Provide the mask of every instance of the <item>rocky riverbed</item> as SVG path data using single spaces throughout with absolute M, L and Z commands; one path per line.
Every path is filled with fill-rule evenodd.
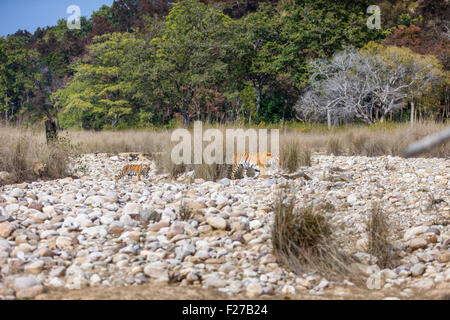
M 307 295 L 327 297 L 331 291 L 337 297 L 352 297 L 348 289 L 357 286 L 349 280 L 337 282 L 316 273 L 297 275 L 284 269 L 272 253 L 271 233 L 275 195 L 284 183 L 289 182 L 299 206 L 323 202 L 331 203 L 334 209 L 327 213 L 344 248 L 359 259 L 354 269 L 368 279 L 359 289 L 377 293 L 377 298 L 414 298 L 432 291 L 444 296 L 450 293 L 450 163 L 449 159 L 407 159 L 388 157 L 339 157 L 314 155 L 312 167 L 301 168 L 312 180 L 300 178 L 287 180 L 280 176 L 264 179 L 221 180 L 215 183 L 183 176 L 174 182 L 157 172 L 153 162 L 150 177 L 141 182 L 125 177 L 116 184 L 113 178 L 124 164 L 130 163 L 129 155 L 89 154 L 73 161 L 74 175 L 79 177 L 4 186 L 0 190 L 0 299 L 52 298 L 52 291 L 61 293 L 90 288 L 117 288 L 153 284 L 213 290 L 226 297 L 266 298 L 283 296 L 298 298 Z M 375 201 L 387 213 L 395 247 L 400 258 L 395 268 L 381 270 L 376 264 L 376 258 L 365 253 L 368 244 L 366 224 Z M 187 220 L 180 218 L 186 210 L 193 215 Z

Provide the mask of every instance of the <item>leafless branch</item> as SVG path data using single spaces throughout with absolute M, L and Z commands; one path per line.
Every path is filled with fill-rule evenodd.
M 450 126 L 448 128 L 436 134 L 430 135 L 419 141 L 412 144 L 406 149 L 404 153 L 404 157 L 413 157 L 426 152 L 435 147 L 443 144 L 450 140 Z

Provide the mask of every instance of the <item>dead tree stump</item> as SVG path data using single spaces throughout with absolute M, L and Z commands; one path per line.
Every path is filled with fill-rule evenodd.
M 57 127 L 55 122 L 51 119 L 47 119 L 45 123 L 46 134 L 46 138 L 47 144 L 49 144 L 56 141 L 57 139 Z

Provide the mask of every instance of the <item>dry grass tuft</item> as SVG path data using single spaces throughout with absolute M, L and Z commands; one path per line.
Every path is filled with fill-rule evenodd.
M 378 260 L 377 264 L 383 269 L 386 268 L 391 268 L 395 266 L 396 260 L 397 258 L 393 250 L 392 245 L 389 240 L 390 235 L 389 226 L 386 216 L 384 212 L 377 203 L 372 209 L 370 218 L 367 223 L 367 229 L 369 237 L 368 253 L 376 257 Z
M 354 260 L 348 255 L 342 252 L 336 244 L 333 234 L 333 229 L 326 217 L 318 212 L 315 207 L 311 206 L 296 208 L 294 205 L 293 199 L 286 196 L 285 191 L 281 191 L 275 203 L 274 210 L 275 214 L 272 235 L 273 251 L 278 260 L 288 268 L 298 274 L 310 271 L 317 271 L 327 277 L 339 277 L 346 276 L 352 278 L 356 277 L 349 266 Z
M 192 164 L 176 164 L 172 161 L 170 152 L 167 151 L 163 152 L 155 152 L 153 158 L 160 173 L 168 173 L 171 178 L 176 178 L 181 175 L 187 172 L 194 171 L 194 178 L 199 178 L 203 179 L 207 181 L 215 181 L 219 180 L 223 178 L 229 178 L 231 173 L 231 166 L 226 164 L 204 164 L 206 163 L 196 165 Z
M 388 145 L 383 141 L 378 140 L 374 138 L 370 138 L 365 145 L 363 155 L 370 157 L 375 157 L 384 155 L 388 154 L 388 149 L 389 151 Z
M 328 140 L 327 145 L 327 154 L 331 155 L 332 154 L 336 156 L 342 155 L 344 153 L 343 148 L 342 140 L 340 138 L 336 138 L 332 137 Z
M 215 163 L 210 165 L 206 164 L 196 165 L 194 167 L 194 174 L 195 178 L 201 178 L 207 181 L 215 181 L 219 180 L 223 178 L 230 178 L 231 172 L 231 165 L 223 164 L 217 164 Z
M 156 169 L 157 167 L 159 173 L 167 173 L 172 178 L 176 178 L 180 175 L 188 171 L 188 166 L 182 163 L 183 164 L 176 164 L 172 161 L 170 152 L 164 151 L 158 151 L 153 154 L 153 160 L 155 161 Z
M 45 137 L 32 131 L 26 131 L 13 128 L 2 128 L 0 131 L 0 141 L 2 141 L 0 148 L 0 171 L 8 172 L 9 178 L 5 181 L 0 181 L 0 184 L 12 183 L 16 183 L 24 181 L 32 181 L 38 179 L 33 170 L 33 166 L 35 162 L 41 162 L 47 164 L 48 169 L 42 179 L 55 179 L 65 177 L 70 175 L 70 157 L 76 156 L 76 149 L 65 136 L 59 137 L 57 141 L 47 145 L 45 141 Z
M 362 155 L 364 151 L 365 146 L 368 139 L 367 135 L 363 134 L 355 136 L 354 132 L 349 132 L 346 138 L 346 141 L 349 147 L 349 151 L 350 155 Z
M 332 213 L 336 211 L 336 207 L 330 202 L 325 200 L 318 203 L 315 207 L 316 210 L 321 211 L 328 213 Z
M 290 140 L 284 139 L 280 142 L 280 161 L 283 169 L 284 169 L 291 173 L 296 172 L 300 167 L 305 166 L 311 166 L 311 155 L 312 153 L 310 147 L 307 145 L 302 143 L 299 139 L 288 139 Z
M 179 212 L 179 216 L 182 221 L 189 221 L 193 216 L 193 210 L 187 204 L 186 206 L 185 197 L 185 193 L 183 193 L 180 206 Z

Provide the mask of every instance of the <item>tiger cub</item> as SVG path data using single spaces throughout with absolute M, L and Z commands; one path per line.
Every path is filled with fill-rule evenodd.
M 148 173 L 150 169 L 150 166 L 146 164 L 141 164 L 137 165 L 126 165 L 122 168 L 121 173 L 117 176 L 115 178 L 116 183 L 117 183 L 119 179 L 127 175 L 130 177 L 137 175 L 138 182 L 139 181 L 141 181 L 141 175 L 145 177 L 148 177 Z
M 39 162 L 35 162 L 33 168 L 33 172 L 34 170 L 35 175 L 40 177 L 44 174 L 47 173 L 48 169 L 47 165 L 44 163 Z
M 234 153 L 233 159 L 233 163 L 231 173 L 231 178 L 234 179 L 236 174 L 241 167 L 246 170 L 251 169 L 257 172 L 259 172 L 261 177 L 265 179 L 265 170 L 264 172 L 266 166 L 273 166 L 274 164 L 279 165 L 280 163 L 278 157 L 274 156 L 269 152 L 255 152 L 243 151 L 239 151 Z

